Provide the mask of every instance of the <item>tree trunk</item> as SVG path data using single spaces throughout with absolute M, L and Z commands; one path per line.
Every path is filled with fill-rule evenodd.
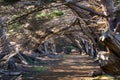
M 107 60 L 101 58 L 99 59 L 100 61 L 101 67 L 104 72 L 108 74 L 112 74 L 116 75 L 117 73 L 119 76 L 120 72 L 120 34 L 117 34 L 113 32 L 113 31 L 116 26 L 110 25 L 114 23 L 109 21 L 112 21 L 114 16 L 113 17 L 114 8 L 112 0 L 101 0 L 102 4 L 102 6 L 104 14 L 108 16 L 109 14 L 109 18 L 107 19 L 106 20 L 108 29 L 100 38 L 100 42 L 104 44 L 109 50 L 109 52 L 104 54 L 107 54 L 103 56 L 108 58 L 107 59 Z
M 82 51 L 82 47 L 80 43 L 80 42 L 73 38 L 75 37 L 71 34 L 66 34 L 67 37 L 77 46 L 80 52 L 81 55 Z
M 13 59 L 12 60 L 13 55 L 12 57 L 13 53 L 12 55 L 12 49 L 10 44 L 6 37 L 5 32 L 5 27 L 3 26 L 3 22 L 0 16 L 0 68 L 4 69 L 2 68 L 8 69 L 8 67 L 12 67 L 13 70 L 15 67 L 16 67 Z M 10 53 L 11 53 L 11 54 L 10 55 Z
M 106 22 L 105 20 L 106 24 L 107 30 L 100 38 L 100 42 L 104 44 L 109 50 L 109 52 L 106 52 L 104 55 L 101 53 L 97 55 L 102 55 L 99 58 L 100 64 L 103 71 L 108 74 L 120 74 L 120 65 L 119 67 L 120 63 L 120 34 L 115 34 L 115 32 L 113 32 L 116 26 L 112 25 L 114 24 L 113 19 L 114 21 L 114 6 L 112 0 L 101 0 L 101 3 L 103 4 L 101 4 L 104 15 L 103 15 L 99 13 L 97 13 L 85 7 L 79 5 L 79 4 L 72 2 L 68 3 L 67 6 L 74 10 L 77 14 L 78 16 L 83 18 L 84 17 L 86 16 L 82 15 L 81 14 L 81 9 L 82 9 L 95 14 L 101 16 L 102 16 L 106 18 Z
M 102 70 L 106 73 L 109 74 L 120 74 L 120 35 L 114 34 L 108 30 L 107 32 L 103 34 L 100 38 L 100 40 L 109 50 L 109 52 L 104 54 L 107 54 L 102 56 L 107 57 L 109 58 L 106 60 L 100 58 L 100 62 Z

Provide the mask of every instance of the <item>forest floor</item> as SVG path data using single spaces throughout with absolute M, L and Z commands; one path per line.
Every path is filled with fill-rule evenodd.
M 46 59 L 47 65 L 46 64 L 46 68 L 45 70 L 41 72 L 36 75 L 32 76 L 33 75 L 29 76 L 25 77 L 27 78 L 23 78 L 23 80 L 115 80 L 111 77 L 104 78 L 102 79 L 97 79 L 101 77 L 94 78 L 96 77 L 91 77 L 91 73 L 94 71 L 100 71 L 100 68 L 98 63 L 95 63 L 93 59 L 92 59 L 87 55 L 80 55 L 76 54 L 72 54 L 70 55 L 66 55 L 52 59 Z M 34 74 L 33 72 L 32 74 Z

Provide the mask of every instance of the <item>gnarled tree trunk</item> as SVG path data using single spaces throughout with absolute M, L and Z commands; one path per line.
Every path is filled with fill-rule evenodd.
M 114 30 L 116 26 L 112 25 L 113 23 L 114 25 L 113 18 L 114 8 L 112 0 L 101 0 L 102 4 L 102 7 L 105 15 L 107 16 L 109 15 L 108 19 L 106 19 L 108 30 L 100 37 L 100 41 L 110 50 L 108 51 L 110 52 L 104 53 L 108 55 L 103 57 L 107 57 L 107 60 L 105 60 L 101 59 L 101 62 L 100 62 L 102 70 L 106 73 L 109 74 L 113 74 L 117 75 L 115 74 L 120 74 L 120 34 L 116 34 L 114 31 Z M 117 21 L 116 24 L 118 23 Z M 101 52 L 100 54 L 102 54 Z
M 102 70 L 106 73 L 109 74 L 120 74 L 120 35 L 114 34 L 110 31 L 109 30 L 101 36 L 100 40 L 109 50 L 109 52 L 105 54 L 108 55 L 103 57 L 107 57 L 107 58 L 106 62 L 103 58 L 100 63 L 101 65 Z M 102 54 L 101 52 L 100 54 Z
M 105 20 L 106 24 L 107 30 L 100 38 L 100 42 L 104 44 L 109 50 L 109 52 L 99 52 L 101 53 L 97 55 L 101 55 L 99 57 L 99 62 L 100 60 L 101 67 L 104 72 L 108 74 L 120 74 L 120 34 L 116 34 L 116 31 L 119 32 L 120 32 L 120 31 L 118 31 L 120 27 L 118 26 L 120 25 L 116 24 L 120 22 L 115 22 L 114 15 L 114 5 L 112 1 L 113 0 L 101 0 L 101 4 L 103 11 L 104 15 L 100 13 L 98 13 L 87 8 L 80 5 L 76 3 L 71 1 L 69 2 L 68 2 L 67 6 L 74 10 L 78 15 L 80 17 L 85 17 L 79 13 L 81 13 L 81 10 L 80 9 L 86 10 L 86 11 L 94 13 L 95 15 L 99 15 L 100 16 L 105 17 L 106 21 Z M 118 30 L 113 31 L 115 30 L 113 29 L 118 29 Z M 116 28 L 117 26 L 118 28 Z
M 12 48 L 9 42 L 6 37 L 5 32 L 5 27 L 3 26 L 3 22 L 1 16 L 0 18 L 0 68 L 4 69 L 8 69 L 8 65 L 9 66 L 13 69 L 16 67 L 13 59 L 11 58 L 15 55 L 12 54 Z

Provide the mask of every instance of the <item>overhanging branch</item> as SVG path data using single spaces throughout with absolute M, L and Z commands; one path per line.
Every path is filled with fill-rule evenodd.
M 11 25 L 17 22 L 19 22 L 24 19 L 26 18 L 31 14 L 41 11 L 45 9 L 49 9 L 53 7 L 58 7 L 64 5 L 72 5 L 79 8 L 94 14 L 99 16 L 104 17 L 106 18 L 110 16 L 111 14 L 107 16 L 101 13 L 99 13 L 89 8 L 82 6 L 78 4 L 77 5 L 77 1 L 76 3 L 70 2 L 65 2 L 59 5 L 53 6 L 46 6 L 38 7 L 35 9 L 29 12 L 17 17 L 16 18 L 11 20 L 12 21 L 7 22 L 6 25 Z M 115 14 L 117 13 L 120 12 L 120 10 L 118 10 L 113 13 Z

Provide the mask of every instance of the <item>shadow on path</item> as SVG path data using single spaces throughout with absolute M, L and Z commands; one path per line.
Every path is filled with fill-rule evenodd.
M 100 69 L 98 64 L 94 63 L 94 61 L 86 55 L 65 55 L 61 58 L 56 59 L 58 60 L 54 59 L 56 60 L 51 60 L 47 63 L 48 65 L 47 64 L 47 69 L 39 74 L 33 77 L 28 77 L 27 80 L 92 80 L 92 78 L 90 74 L 91 72 L 95 71 L 99 71 Z

